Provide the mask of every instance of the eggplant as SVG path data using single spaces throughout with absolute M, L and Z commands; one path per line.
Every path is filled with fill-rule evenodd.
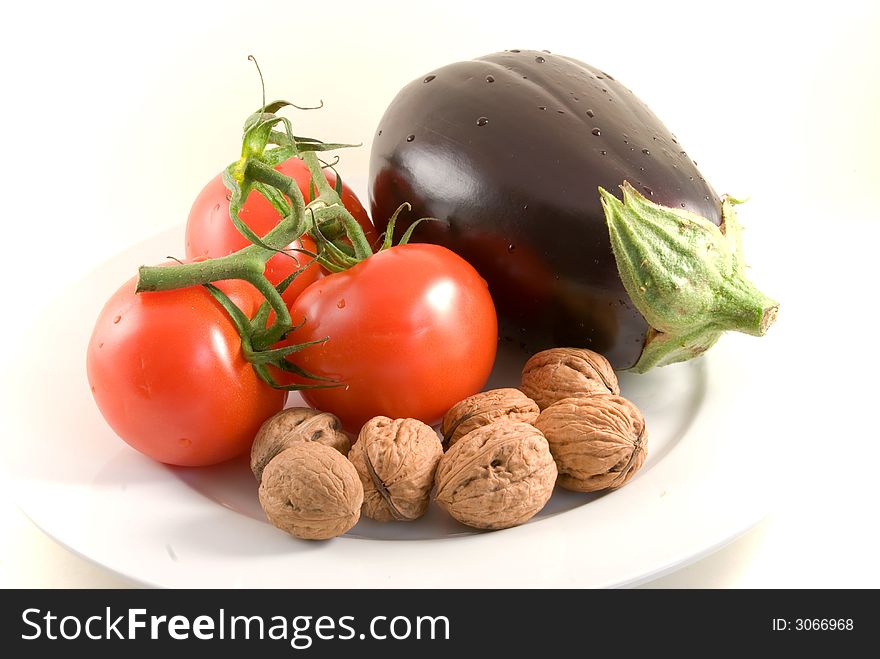
M 733 199 L 719 197 L 677 140 L 645 104 L 611 75 L 576 60 L 544 51 L 510 50 L 442 67 L 409 83 L 394 98 L 377 127 L 370 158 L 369 195 L 373 218 L 381 231 L 400 204 L 411 203 L 410 220 L 428 216 L 442 221 L 420 223 L 412 238 L 445 246 L 468 260 L 487 281 L 499 314 L 500 340 L 517 345 L 528 354 L 553 346 L 588 347 L 605 355 L 615 368 L 641 371 L 700 355 L 728 328 L 761 336 L 775 319 L 778 304 L 761 293 L 745 277 Z M 400 218 L 394 231 L 401 235 L 408 225 Z

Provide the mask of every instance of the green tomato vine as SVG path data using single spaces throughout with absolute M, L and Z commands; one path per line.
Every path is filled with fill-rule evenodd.
M 294 279 L 315 261 L 332 273 L 343 271 L 370 257 L 374 253 L 361 227 L 341 201 L 342 179 L 337 173 L 335 187 L 330 186 L 322 168 L 334 166 L 320 161 L 317 153 L 356 146 L 352 144 L 332 143 L 295 135 L 289 119 L 277 113 L 284 108 L 308 109 L 283 100 L 265 103 L 265 90 L 262 109 L 248 117 L 244 125 L 241 156 L 224 170 L 223 181 L 231 193 L 229 216 L 235 227 L 252 244 L 230 255 L 197 262 L 158 266 L 140 266 L 136 292 L 157 292 L 203 284 L 226 310 L 241 336 L 243 353 L 261 379 L 276 388 L 291 390 L 336 386 L 340 384 L 307 372 L 286 360 L 290 354 L 328 339 L 276 348 L 271 347 L 295 330 L 290 313 L 281 295 Z M 275 287 L 264 274 L 267 260 L 279 252 L 294 259 L 287 246 L 307 233 L 317 244 L 317 253 L 299 250 L 309 261 Z M 241 220 L 240 211 L 252 193 L 261 194 L 282 216 L 277 225 L 260 237 Z M 239 278 L 253 285 L 265 299 L 252 319 L 247 317 L 213 282 Z M 306 201 L 296 181 L 274 169 L 277 165 L 293 157 L 302 159 L 311 174 L 310 199 Z M 280 385 L 271 377 L 270 366 L 314 380 L 313 384 Z M 380 250 L 391 247 L 394 223 L 401 211 L 410 205 L 404 202 L 393 214 Z M 398 244 L 407 243 L 417 223 L 411 225 Z M 273 323 L 268 322 L 271 311 L 276 315 Z

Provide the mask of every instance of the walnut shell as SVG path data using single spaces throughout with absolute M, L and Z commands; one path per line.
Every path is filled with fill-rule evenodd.
M 426 511 L 437 465 L 443 451 L 439 438 L 433 429 L 420 421 L 413 419 L 392 419 L 379 415 L 367 422 L 361 430 L 357 441 L 349 454 L 349 458 L 356 468 L 364 491 L 363 514 L 378 521 L 410 521 L 421 517 Z
M 627 483 L 643 464 L 646 456 L 648 435 L 642 414 L 632 402 L 619 396 L 607 394 L 588 397 L 563 399 L 546 408 L 534 425 L 545 434 L 559 471 L 558 485 L 570 490 L 585 492 L 617 488 Z
M 277 454 L 298 442 L 313 441 L 330 446 L 347 455 L 351 445 L 349 437 L 342 429 L 341 421 L 333 415 L 312 408 L 302 407 L 295 407 L 282 410 L 265 421 L 260 428 L 254 440 L 251 451 L 251 468 L 257 480 L 261 480 L 263 469 Z
M 557 474 L 557 469 L 545 438 L 534 426 L 522 422 L 503 419 L 474 430 L 463 437 L 442 456 L 435 477 L 437 503 L 459 522 L 481 529 L 502 529 L 522 524 L 542 509 L 552 493 Z
M 542 410 L 556 402 L 566 398 L 608 393 L 618 395 L 620 391 L 616 375 L 608 361 L 601 355 L 588 349 L 566 348 L 554 348 L 534 354 L 526 363 L 523 369 L 521 385 L 522 391 L 536 402 Z
M 463 436 L 480 427 L 504 418 L 532 424 L 540 412 L 538 405 L 521 391 L 514 388 L 502 388 L 479 393 L 464 399 L 452 407 L 443 418 L 441 429 L 447 448 L 453 445 Z
M 316 442 L 297 442 L 277 455 L 265 466 L 259 492 L 259 500 L 270 522 L 275 526 L 301 539 L 327 539 L 343 534 L 355 525 L 359 519 L 363 498 L 363 489 L 354 466 L 337 450 Z

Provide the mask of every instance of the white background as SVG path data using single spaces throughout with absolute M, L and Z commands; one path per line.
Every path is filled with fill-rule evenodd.
M 791 387 L 766 393 L 792 421 L 781 461 L 754 455 L 754 469 L 773 473 L 780 487 L 773 514 L 754 531 L 715 556 L 658 582 L 668 586 L 880 586 L 876 557 L 880 548 L 873 475 L 877 458 L 876 373 L 880 152 L 880 11 L 877 2 L 796 3 L 610 2 L 328 2 L 16 3 L 4 10 L 5 37 L 0 44 L 3 87 L 3 254 L 0 258 L 5 350 L 33 352 L 35 368 L 45 370 L 46 400 L 33 402 L 36 414 L 52 405 L 51 350 L 63 349 L 65 319 L 58 319 L 58 346 L 32 346 L 23 332 L 28 317 L 68 283 L 128 245 L 183 222 L 197 190 L 237 155 L 241 120 L 260 104 L 259 82 L 247 54 L 259 57 L 269 95 L 308 105 L 323 99 L 324 110 L 294 115 L 298 132 L 334 141 L 364 142 L 364 147 L 344 153 L 341 170 L 350 180 L 365 179 L 371 135 L 387 103 L 404 83 L 446 63 L 509 48 L 538 48 L 569 55 L 603 68 L 634 90 L 672 129 L 718 191 L 752 198 L 741 214 L 755 281 L 782 301 L 780 324 L 788 327 L 785 349 L 793 352 Z M 109 586 L 123 582 L 67 552 L 30 525 L 6 496 L 0 504 L 0 586 Z

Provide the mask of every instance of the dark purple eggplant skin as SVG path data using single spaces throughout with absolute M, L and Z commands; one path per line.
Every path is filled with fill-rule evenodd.
M 424 222 L 416 228 L 413 240 L 444 245 L 469 261 L 487 281 L 498 311 L 501 342 L 518 345 L 527 355 L 552 346 L 586 347 L 604 354 L 616 369 L 633 367 L 640 355 L 650 326 L 628 297 L 619 276 L 597 187 L 619 194 L 618 187 L 626 180 L 655 203 L 690 210 L 720 225 L 720 200 L 673 135 L 642 101 L 613 77 L 580 61 L 542 51 L 512 49 L 433 70 L 405 86 L 391 102 L 377 129 L 371 150 L 369 192 L 372 216 L 381 232 L 398 205 L 409 201 L 413 212 L 402 214 L 394 233 L 399 237 L 408 224 L 420 217 L 437 217 L 443 222 Z

